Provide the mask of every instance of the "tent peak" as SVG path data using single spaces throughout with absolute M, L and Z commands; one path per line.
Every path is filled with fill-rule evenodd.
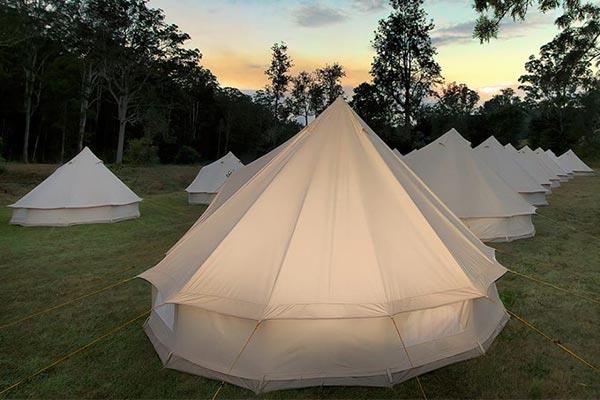
M 452 128 L 444 134 L 438 138 L 436 142 L 443 145 L 448 144 L 456 143 L 464 146 L 465 145 L 470 147 L 471 142 L 466 139 L 454 128 Z
M 478 146 L 477 147 L 477 148 L 486 147 L 491 147 L 493 146 L 498 148 L 503 147 L 501 143 L 500 143 L 493 135 L 489 137 Z

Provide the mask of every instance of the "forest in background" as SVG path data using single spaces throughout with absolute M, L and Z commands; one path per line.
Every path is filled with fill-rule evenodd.
M 344 91 L 341 82 L 346 73 L 339 63 L 326 64 L 314 71 L 289 72 L 294 63 L 284 42 L 273 43 L 271 63 L 266 71 L 267 87 L 252 94 L 220 85 L 216 76 L 202 66 L 202 52 L 185 46 L 190 36 L 168 21 L 162 10 L 150 8 L 145 0 L 0 0 L 0 157 L 12 161 L 60 163 L 75 155 L 83 146 L 90 146 L 105 162 L 142 164 L 163 163 L 192 163 L 215 159 L 231 150 L 247 163 L 290 138 Z M 561 6 L 564 12 L 556 21 L 560 34 L 524 62 L 526 73 L 520 79 L 522 97 L 509 88 L 482 103 L 477 92 L 458 82 L 445 82 L 429 33 L 435 28 L 423 9 L 423 0 L 390 0 L 391 14 L 380 21 L 371 41 L 376 54 L 371 67 L 372 80 L 356 86 L 348 100 L 361 117 L 391 146 L 405 153 L 427 143 L 454 126 L 475 145 L 492 134 L 502 142 L 550 148 L 559 153 L 571 147 L 586 158 L 600 157 L 600 87 L 599 64 L 600 8 L 592 3 L 509 0 L 502 2 L 475 0 L 474 6 L 480 14 L 474 33 L 483 43 L 498 35 L 502 18 L 523 19 L 532 3 L 547 11 Z

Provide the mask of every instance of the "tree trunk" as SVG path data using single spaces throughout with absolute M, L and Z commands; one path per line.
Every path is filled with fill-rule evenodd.
M 81 94 L 80 104 L 78 138 L 79 136 L 78 145 L 78 151 L 81 151 L 83 148 L 83 144 L 87 120 L 87 111 L 89 107 L 89 98 L 91 94 L 93 77 L 93 67 L 90 65 L 84 65 L 82 71 Z
M 304 107 L 304 113 L 305 125 L 304 124 L 305 128 L 308 124 L 308 117 L 309 111 L 307 107 Z
M 78 135 L 78 151 L 81 151 L 83 148 L 83 144 L 87 119 L 87 112 L 89 104 L 89 101 L 86 89 L 82 89 L 82 96 L 80 102 L 79 118 Z
M 29 159 L 28 157 L 29 141 L 31 127 L 33 87 L 34 84 L 33 79 L 33 72 L 26 69 L 25 72 L 25 105 L 25 124 L 23 148 L 22 154 L 22 158 L 24 163 L 28 163 Z
M 404 117 L 404 121 L 405 127 L 410 127 L 411 110 L 410 87 L 409 85 L 405 86 L 405 105 L 404 110 L 405 112 Z
M 37 136 L 36 134 L 36 137 L 33 150 L 32 160 L 33 162 L 37 162 L 37 151 L 38 147 L 39 139 L 41 135 L 41 132 L 38 132 Z M 40 125 L 41 127 L 41 124 Z
M 63 111 L 63 117 L 61 129 L 61 149 L 60 158 L 60 162 L 62 165 L 64 161 L 65 149 L 66 127 L 67 111 L 67 107 L 66 103 L 65 103 Z
M 118 138 L 118 143 L 115 164 L 122 164 L 123 158 L 124 144 L 125 134 L 127 122 L 128 102 L 127 98 L 121 97 L 118 104 L 119 129 Z
M 95 99 L 96 103 L 96 112 L 94 118 L 94 132 L 96 137 L 98 136 L 99 130 L 99 119 L 101 110 L 102 96 L 102 90 L 101 83 L 97 85 L 96 86 L 96 92 L 97 94 Z
M 82 97 L 80 104 L 79 120 L 79 124 L 78 137 L 79 137 L 78 144 L 78 151 L 81 151 L 83 148 L 83 144 L 85 132 L 87 117 L 88 101 L 87 97 Z
M 31 97 L 27 96 L 25 100 L 25 125 L 23 149 L 22 154 L 22 158 L 24 163 L 28 163 L 29 159 L 28 158 L 28 151 L 30 131 L 31 117 Z
M 123 158 L 124 142 L 126 126 L 127 122 L 125 121 L 121 121 L 120 119 L 119 124 L 118 144 L 115 163 L 118 164 L 122 164 Z

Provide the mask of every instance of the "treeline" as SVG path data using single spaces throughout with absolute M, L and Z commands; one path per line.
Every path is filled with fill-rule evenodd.
M 201 51 L 186 47 L 189 36 L 175 25 L 168 23 L 163 12 L 149 7 L 146 0 L 3 0 L 0 4 L 0 156 L 9 160 L 61 163 L 87 144 L 106 161 L 138 163 L 187 163 L 214 159 L 231 150 L 248 162 L 288 139 L 344 92 L 341 82 L 346 72 L 338 62 L 292 75 L 293 63 L 285 43 L 275 43 L 271 49 L 271 61 L 266 71 L 267 87 L 249 96 L 237 89 L 220 87 L 216 77 L 201 65 Z M 391 147 L 397 147 L 404 153 L 423 145 L 454 126 L 475 144 L 492 134 L 502 141 L 518 145 L 523 141 L 561 152 L 571 146 L 588 157 L 600 153 L 600 82 L 597 71 L 600 7 L 587 4 L 571 5 L 557 21 L 560 33 L 525 63 L 526 74 L 520 78 L 524 98 L 507 88 L 481 105 L 478 93 L 459 83 L 445 84 L 430 35 L 435 26 L 423 10 L 423 0 L 391 0 L 391 14 L 379 22 L 372 44 L 376 52 L 371 68 L 372 81 L 354 87 L 351 105 Z M 495 35 L 494 24 L 480 20 L 475 34 L 487 40 Z M 510 7 L 517 7 L 520 0 L 510 0 Z
M 519 146 L 525 141 L 532 147 L 550 148 L 559 154 L 571 147 L 587 157 L 600 157 L 600 77 L 598 73 L 600 58 L 600 6 L 581 2 L 571 2 L 563 5 L 564 14 L 555 21 L 561 32 L 549 43 L 541 47 L 539 55 L 530 57 L 525 64 L 526 73 L 519 78 L 520 88 L 526 95 L 522 99 L 510 88 L 503 90 L 481 105 L 479 94 L 463 84 L 451 83 L 444 85 L 441 68 L 435 60 L 436 50 L 431 41 L 430 34 L 435 27 L 423 9 L 423 0 L 391 0 L 392 11 L 388 17 L 380 21 L 372 44 L 376 52 L 370 71 L 374 81 L 364 83 L 355 88 L 352 104 L 355 109 L 388 144 L 404 153 L 428 143 L 452 127 L 456 128 L 476 145 L 492 134 L 501 141 Z M 476 2 L 476 9 L 484 14 L 477 22 L 474 34 L 483 41 L 495 37 L 498 31 L 499 22 L 508 10 L 515 9 L 514 18 L 524 18 L 528 7 L 535 3 L 522 0 L 508 0 L 502 4 L 485 1 Z M 560 2 L 544 5 L 546 10 L 558 7 Z
M 92 146 L 95 152 L 107 161 L 145 163 L 155 162 L 184 163 L 216 158 L 230 150 L 249 160 L 275 146 L 298 131 L 301 125 L 291 120 L 278 118 L 272 107 L 271 94 L 252 97 L 234 88 L 222 88 L 213 74 L 201 65 L 201 52 L 184 46 L 190 37 L 176 26 L 167 22 L 163 12 L 149 7 L 146 0 L 6 0 L 0 3 L 0 155 L 6 159 L 41 162 L 60 162 L 69 158 L 85 145 Z

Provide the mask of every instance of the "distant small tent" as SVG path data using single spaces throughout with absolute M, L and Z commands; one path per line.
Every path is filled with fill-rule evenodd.
M 189 204 L 209 204 L 232 173 L 243 166 L 241 162 L 232 152 L 228 152 L 227 154 L 218 160 L 201 168 L 198 174 L 194 180 L 186 189 Z
M 548 175 L 546 170 L 538 163 L 518 151 L 512 144 L 508 143 L 504 147 L 513 158 L 516 163 L 518 164 L 542 186 L 547 191 L 546 195 L 552 194 L 550 178 Z
M 560 179 L 558 175 L 548 167 L 544 165 L 537 155 L 526 145 L 518 151 L 523 157 L 527 159 L 533 164 L 538 165 L 538 166 L 542 172 L 550 182 L 552 188 L 560 187 Z
M 22 198 L 10 206 L 14 210 L 10 223 L 25 226 L 64 226 L 80 224 L 103 223 L 115 222 L 139 217 L 139 203 L 142 199 L 133 192 L 117 177 L 86 147 L 74 158 L 60 167 L 45 180 Z
M 580 175 L 593 175 L 595 171 L 585 164 L 571 149 L 566 152 L 558 157 L 561 166 L 570 170 L 577 176 Z
M 568 175 L 570 179 L 574 177 L 575 175 L 572 170 L 561 164 L 560 160 L 552 150 L 549 149 L 545 151 L 549 158 L 562 168 Z
M 508 241 L 531 237 L 536 233 L 531 218 L 536 209 L 522 197 L 476 155 L 469 142 L 460 135 L 457 130 L 453 129 L 419 150 L 402 158 L 429 187 L 469 228 L 478 237 L 484 241 Z
M 538 158 L 542 164 L 543 164 L 554 173 L 558 176 L 560 182 L 566 182 L 570 179 L 569 174 L 550 158 L 546 152 L 542 149 L 538 147 L 534 152 L 534 153 Z
M 547 205 L 546 194 L 547 190 L 544 188 L 515 161 L 509 152 L 494 136 L 490 136 L 488 139 L 475 148 L 475 152 L 485 164 L 496 172 L 510 186 L 519 193 L 531 204 L 536 206 Z

